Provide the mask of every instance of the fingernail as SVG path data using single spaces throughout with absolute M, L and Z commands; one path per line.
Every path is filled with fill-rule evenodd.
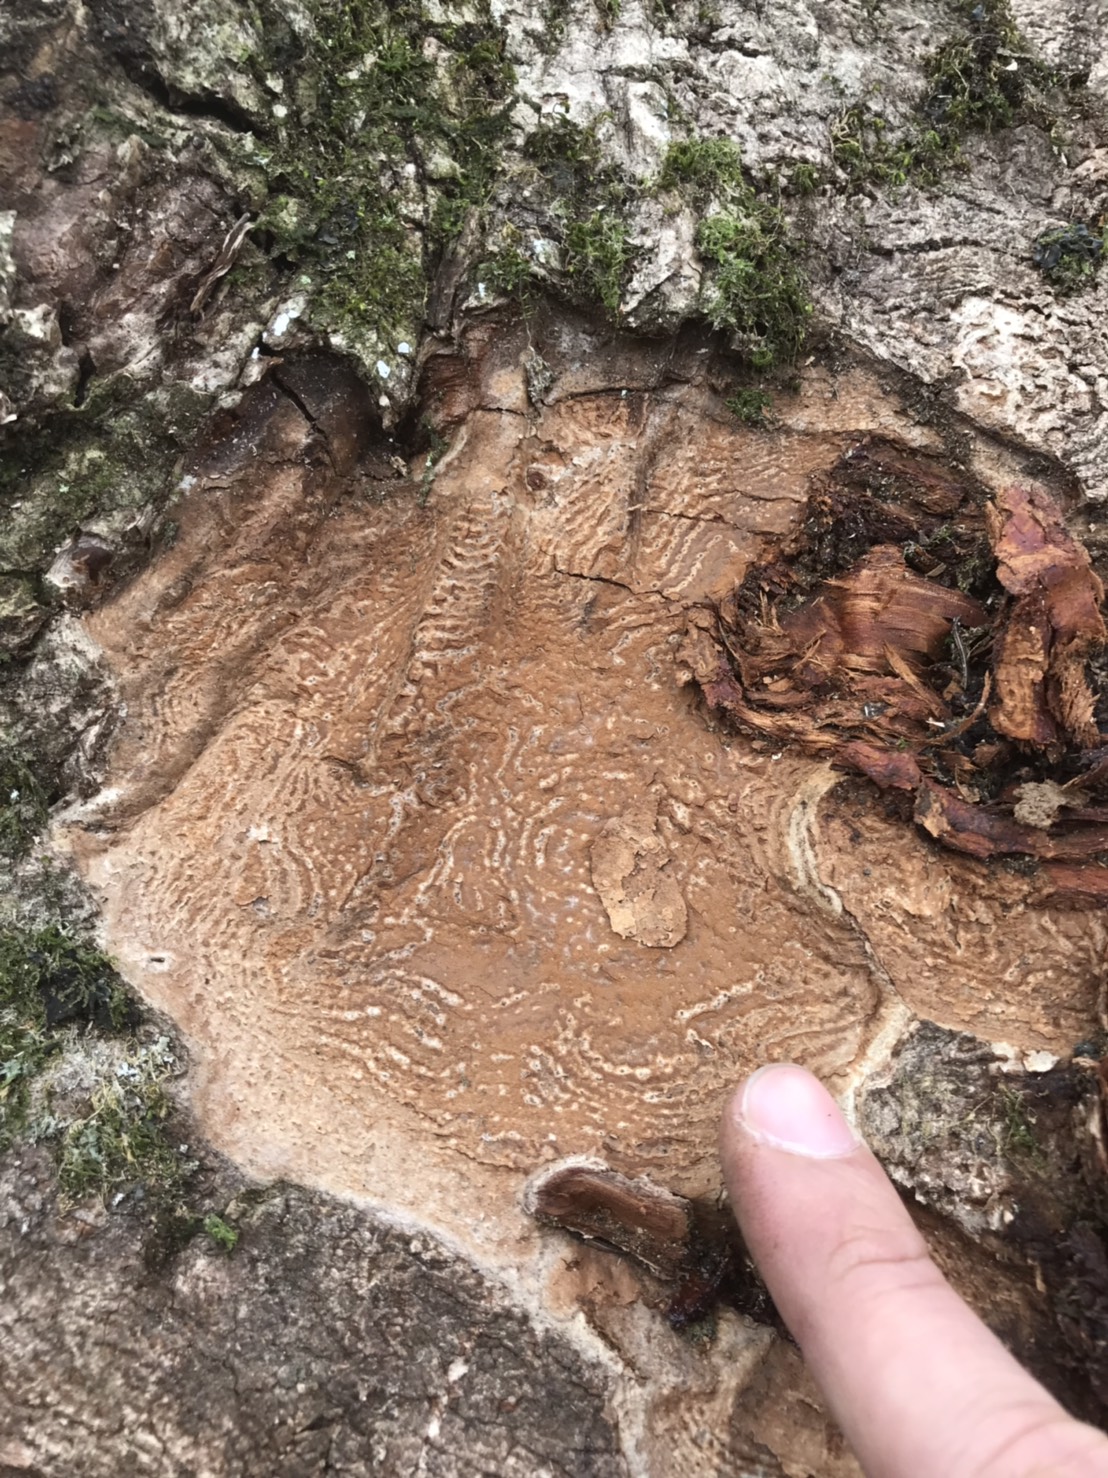
M 796 1064 L 771 1064 L 758 1070 L 746 1081 L 739 1100 L 736 1116 L 749 1135 L 760 1142 L 803 1156 L 815 1158 L 833 1158 L 847 1155 L 859 1147 L 860 1142 L 826 1088 L 810 1073 Z

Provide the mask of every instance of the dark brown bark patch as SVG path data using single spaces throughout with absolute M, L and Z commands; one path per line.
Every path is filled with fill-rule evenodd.
M 746 732 L 805 748 L 886 787 L 915 794 L 915 819 L 936 841 L 981 860 L 1011 854 L 1070 864 L 1061 885 L 1070 901 L 1095 901 L 1105 894 L 1101 854 L 1108 852 L 1105 770 L 1108 736 L 1097 724 L 1101 692 L 1095 662 L 1105 649 L 1104 590 L 1083 547 L 1067 530 L 1060 508 L 1043 488 L 1008 487 L 987 503 L 982 490 L 942 475 L 933 464 L 877 444 L 848 454 L 813 491 L 801 533 L 755 569 L 718 608 L 692 611 L 680 656 L 710 705 Z
M 572 1164 L 555 1167 L 533 1180 L 526 1199 L 527 1210 L 542 1224 L 607 1247 L 626 1256 L 667 1285 L 665 1314 L 672 1327 L 680 1330 L 709 1318 L 721 1303 L 784 1334 L 785 1328 L 726 1207 L 685 1199 L 643 1177 L 631 1179 L 603 1166 Z

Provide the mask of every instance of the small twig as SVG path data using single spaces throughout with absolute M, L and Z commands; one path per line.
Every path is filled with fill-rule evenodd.
M 213 264 L 202 278 L 190 304 L 190 313 L 195 316 L 199 315 L 209 298 L 216 282 L 228 272 L 238 257 L 252 223 L 248 212 L 239 218 L 226 235 Z
M 955 653 L 957 658 L 960 678 L 963 692 L 967 692 L 969 679 L 968 654 L 964 639 L 960 620 L 956 615 L 952 622 L 951 634 Z

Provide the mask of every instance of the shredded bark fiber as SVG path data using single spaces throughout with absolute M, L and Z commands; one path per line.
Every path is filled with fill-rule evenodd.
M 1008 487 L 989 499 L 969 481 L 879 443 L 850 452 L 813 492 L 802 531 L 772 559 L 753 568 L 737 591 L 717 607 L 693 610 L 680 653 L 685 679 L 697 681 L 710 707 L 750 734 L 802 747 L 887 788 L 912 794 L 916 822 L 942 844 L 980 859 L 1012 854 L 1042 860 L 1046 893 L 1078 905 L 1103 903 L 1108 892 L 1108 705 L 1094 673 L 1107 646 L 1102 584 L 1050 495 L 1040 488 Z

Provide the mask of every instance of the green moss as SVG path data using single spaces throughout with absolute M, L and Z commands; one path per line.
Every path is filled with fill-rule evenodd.
M 25 854 L 32 840 L 45 826 L 48 814 L 49 796 L 38 769 L 30 757 L 10 735 L 0 739 L 0 854 L 11 859 Z
M 773 395 L 758 387 L 739 387 L 725 401 L 726 406 L 741 423 L 750 426 L 763 426 L 767 424 L 766 412 L 773 406 Z
M 150 128 L 141 120 L 102 102 L 89 109 L 82 120 L 84 126 L 95 125 L 98 131 L 121 142 L 136 135 L 151 148 L 162 150 L 170 147 L 170 139 L 164 134 Z
M 788 194 L 800 197 L 810 196 L 816 191 L 820 183 L 820 172 L 814 164 L 802 162 L 793 166 L 784 183 L 784 188 Z
M 664 158 L 657 185 L 662 189 L 682 188 L 693 200 L 701 201 L 745 187 L 741 151 L 732 140 L 724 138 L 704 139 L 695 138 L 671 143 Z
M 634 189 L 613 164 L 604 162 L 597 131 L 605 115 L 599 115 L 583 128 L 561 116 L 538 127 L 526 138 L 524 153 L 535 165 L 555 203 L 553 207 L 554 224 L 560 235 L 565 276 L 573 296 L 582 304 L 599 304 L 614 317 L 618 316 L 625 283 L 634 254 L 625 217 Z
M 44 426 L 19 428 L 0 461 L 0 565 L 9 569 L 42 572 L 50 565 L 56 549 L 92 517 L 137 510 L 167 498 L 173 482 L 172 467 L 181 448 L 191 440 L 209 404 L 209 397 L 184 386 L 169 385 L 143 397 L 128 376 L 92 382 L 89 396 L 80 408 L 60 411 Z M 165 469 L 159 477 L 150 469 Z
M 696 244 L 700 254 L 713 268 L 703 299 L 703 310 L 714 327 L 727 330 L 737 337 L 747 358 L 756 369 L 767 369 L 776 363 L 793 359 L 803 342 L 811 310 L 806 278 L 780 209 L 761 199 L 749 188 L 728 210 L 705 218 L 697 229 Z
M 65 1125 L 57 1141 L 59 1188 L 66 1199 L 74 1202 L 94 1197 L 108 1203 L 114 1195 L 139 1188 L 150 1208 L 176 1207 L 183 1199 L 186 1183 L 197 1164 L 185 1158 L 166 1127 L 173 1108 L 164 1086 L 177 1064 L 164 1041 L 147 1048 L 138 1048 L 117 1068 L 115 1078 L 99 1085 L 91 1097 L 86 1114 Z
M 271 196 L 258 227 L 271 235 L 274 256 L 295 266 L 311 294 L 310 319 L 321 330 L 339 332 L 368 352 L 387 352 L 416 332 L 436 255 L 485 204 L 499 170 L 514 94 L 514 73 L 506 57 L 503 35 L 485 3 L 474 8 L 479 19 L 447 23 L 431 20 L 419 0 L 311 0 L 317 51 L 307 56 L 289 36 L 282 107 L 288 111 L 264 151 Z
M 519 232 L 510 227 L 505 231 L 503 240 L 497 250 L 480 264 L 477 270 L 477 279 L 501 295 L 519 297 L 524 295 L 533 278 L 533 264 L 521 248 L 522 239 Z
M 962 163 L 962 143 L 971 132 L 989 132 L 1009 125 L 1051 81 L 1048 72 L 1027 52 L 1007 0 L 963 0 L 958 8 L 963 26 L 935 50 L 925 64 L 927 86 L 917 106 L 915 119 L 905 131 L 897 134 L 879 109 L 862 102 L 846 106 L 832 126 L 832 154 L 838 168 L 853 182 L 897 186 L 911 182 L 923 186 L 935 185 L 949 169 Z
M 229 1252 L 239 1236 L 231 1223 L 213 1213 L 205 1217 L 190 1206 L 190 1187 L 197 1163 L 188 1157 L 168 1083 L 181 1069 L 168 1039 L 143 1033 L 136 1007 L 109 959 L 86 940 L 57 924 L 37 928 L 0 930 L 0 1153 L 20 1137 L 47 1144 L 55 1156 L 62 1205 L 96 1198 L 112 1208 L 123 1203 L 143 1228 L 143 1255 L 150 1266 L 161 1265 L 202 1228 Z
M 946 134 L 962 135 L 971 130 L 988 131 L 1011 123 L 1038 71 L 1024 45 L 1007 0 L 973 0 L 960 6 L 967 28 L 949 39 L 932 54 L 925 68 L 930 87 L 922 106 L 923 115 L 931 127 Z
M 179 1235 L 186 1221 L 196 1230 L 201 1223 L 185 1204 L 186 1187 L 195 1168 L 172 1130 L 173 1106 L 165 1085 L 179 1067 L 167 1039 L 139 1040 L 137 1011 L 110 959 L 87 941 L 56 924 L 34 929 L 10 929 L 0 932 L 0 1151 L 8 1148 L 20 1133 L 50 1144 L 57 1162 L 59 1189 L 64 1202 L 96 1197 L 109 1204 L 129 1192 L 142 1205 L 147 1225 L 162 1239 L 171 1225 Z
M 1066 295 L 1087 286 L 1094 280 L 1108 245 L 1108 230 L 1092 228 L 1082 221 L 1059 228 L 1053 228 L 1040 234 L 1034 242 L 1032 256 L 1041 273 L 1060 295 Z
M 31 642 L 49 618 L 53 602 L 43 586 L 37 572 L 26 574 L 4 571 L 0 576 L 0 668 L 16 653 L 26 654 Z M 0 807 L 8 792 L 0 790 Z
M 1043 1151 L 1035 1131 L 1033 1115 L 1023 1096 L 1006 1085 L 1001 1084 L 998 1089 L 1002 1125 L 1001 1136 L 1003 1150 L 1010 1158 L 1043 1162 Z
M 555 189 L 556 194 L 576 196 L 588 190 L 591 181 L 599 174 L 603 177 L 601 183 L 606 186 L 616 177 L 609 166 L 604 166 L 598 134 L 599 126 L 607 115 L 598 115 L 585 127 L 575 123 L 563 114 L 557 114 L 548 121 L 543 122 L 528 134 L 524 144 L 524 155 L 541 167 L 542 174 Z
M 46 1027 L 44 1002 L 15 961 L 5 957 L 11 952 L 0 939 L 0 1151 L 6 1149 L 25 1120 L 30 1083 L 55 1049 Z
M 857 104 L 844 108 L 832 125 L 832 153 L 835 163 L 853 182 L 900 186 L 912 181 L 921 185 L 933 185 L 960 156 L 960 138 L 952 133 L 929 128 L 915 129 L 900 137 L 894 135 L 885 116 L 868 106 Z
M 108 959 L 99 950 L 55 925 L 33 930 L 0 930 L 0 1148 L 5 1148 L 25 1121 L 32 1081 L 61 1046 L 59 1028 L 73 1022 L 86 1025 L 94 1022 L 102 1031 L 117 1032 L 128 1023 L 131 1009 L 124 985 Z
M 0 467 L 0 508 L 4 509 L 0 535 L 0 560 L 9 567 L 42 572 L 48 567 L 58 546 L 80 527 L 81 522 L 115 500 L 114 460 L 97 444 L 99 437 L 90 419 L 87 428 L 78 425 L 75 418 L 63 413 L 44 431 L 28 430 L 11 448 Z
M 707 1313 L 696 1319 L 678 1326 L 676 1332 L 680 1338 L 700 1353 L 705 1353 L 711 1349 L 718 1339 L 719 1325 L 718 1312 L 711 1308 Z
M 219 1215 L 212 1213 L 205 1217 L 203 1223 L 203 1230 L 212 1240 L 219 1247 L 228 1254 L 233 1252 L 239 1240 L 239 1231 Z
M 570 0 L 548 0 L 542 9 L 542 25 L 539 33 L 532 33 L 538 43 L 540 51 L 546 55 L 551 55 L 558 50 L 565 36 L 571 8 Z
M 573 283 L 581 289 L 585 297 L 598 299 L 609 312 L 616 316 L 620 307 L 622 287 L 632 255 L 625 223 L 612 209 L 595 210 L 586 220 L 570 222 L 566 231 L 565 269 Z
M 700 220 L 695 239 L 698 253 L 706 265 L 699 306 L 701 312 L 716 329 L 724 329 L 736 338 L 750 366 L 763 371 L 794 358 L 804 339 L 811 308 L 801 254 L 780 208 L 746 176 L 739 147 L 727 138 L 692 138 L 669 145 L 655 188 L 678 192 L 695 207 L 711 202 L 718 208 Z M 753 413 L 760 390 L 737 391 L 741 420 Z

